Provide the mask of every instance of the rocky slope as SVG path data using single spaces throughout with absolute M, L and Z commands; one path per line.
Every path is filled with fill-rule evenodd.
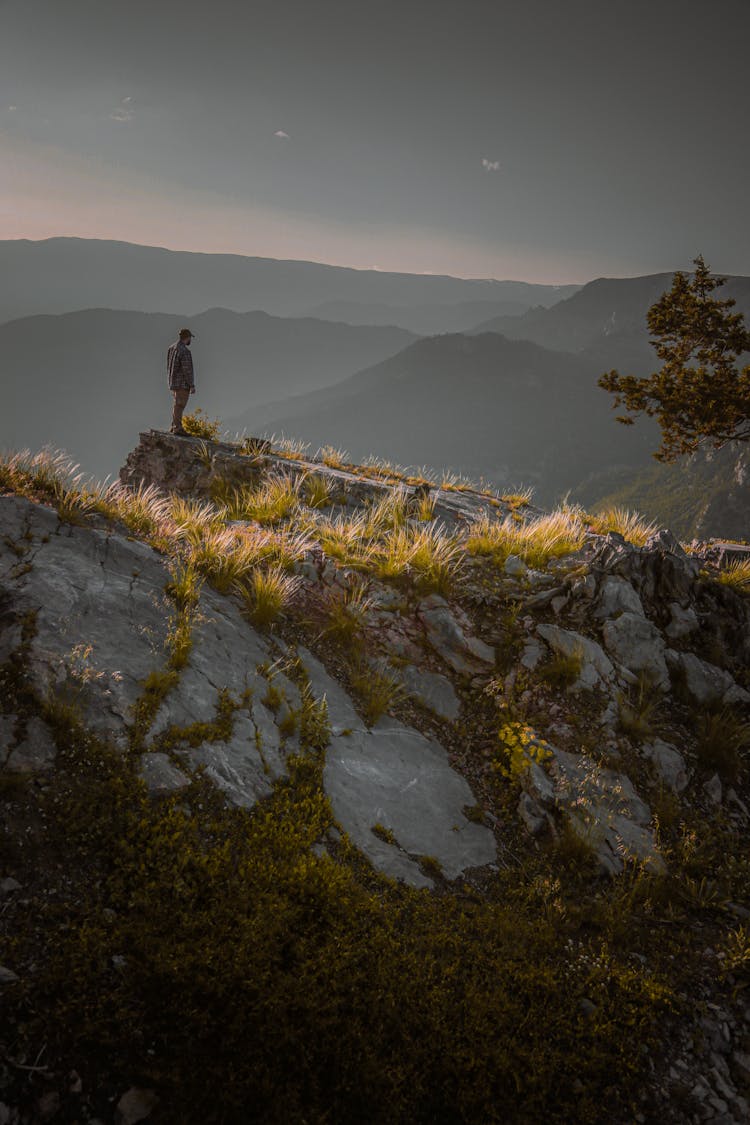
M 149 432 L 126 461 L 120 490 L 88 498 L 33 465 L 6 465 L 0 477 L 0 799 L 4 807 L 1 1001 L 9 1014 L 0 1038 L 6 1069 L 0 1094 L 0 1120 L 322 1120 L 333 1104 L 333 1120 L 745 1121 L 748 1113 L 747 894 L 750 602 L 721 569 L 741 547 L 689 555 L 667 530 L 636 546 L 615 532 L 593 534 L 578 515 L 552 546 L 547 518 L 520 498 L 393 479 L 386 473 L 287 458 L 262 443 L 241 447 Z M 199 1089 L 190 1052 L 213 1027 L 195 1016 L 205 1007 L 226 1031 Z M 256 575 L 270 573 L 282 559 L 289 597 L 265 620 Z M 298 1017 L 310 995 L 319 1029 L 307 1063 L 287 1052 L 308 1038 Z M 514 1039 L 521 1065 L 487 1052 L 491 1027 Z M 241 979 L 230 975 L 273 919 L 272 936 Z M 409 1089 L 391 1078 L 393 1034 L 417 1021 L 397 1052 Z M 332 1078 L 318 1051 L 331 1053 L 348 1019 L 348 1040 Z M 262 550 L 241 581 L 228 578 L 227 561 Z M 61 981 L 87 964 L 78 999 Z M 267 966 L 268 947 L 277 966 L 263 987 L 246 989 Z M 429 1030 L 440 1076 L 417 1046 Z M 237 1069 L 243 1035 L 254 1070 Z M 234 952 L 222 961 L 217 933 Z M 463 1051 L 479 1060 L 467 1077 Z M 402 566 L 393 542 L 408 546 Z M 368 929 L 365 946 L 349 930 Z

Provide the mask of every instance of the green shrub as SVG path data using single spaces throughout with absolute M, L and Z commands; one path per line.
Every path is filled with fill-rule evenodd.
M 190 435 L 212 441 L 219 440 L 221 425 L 218 419 L 210 420 L 199 406 L 194 412 L 183 416 L 182 424 L 186 432 Z

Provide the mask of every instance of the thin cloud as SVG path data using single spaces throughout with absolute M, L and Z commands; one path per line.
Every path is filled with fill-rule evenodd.
M 500 170 L 500 161 L 492 161 L 485 157 L 482 160 L 482 165 L 487 172 L 492 172 Z
M 277 130 L 273 135 L 280 138 L 289 139 L 289 134 L 282 130 Z
M 17 106 L 15 105 L 10 105 L 8 106 L 7 107 L 7 112 L 12 112 L 17 110 Z
M 133 120 L 134 115 L 134 111 L 131 107 L 132 100 L 132 96 L 127 96 L 121 99 L 120 105 L 114 111 L 109 114 L 109 118 L 119 123 L 127 123 Z

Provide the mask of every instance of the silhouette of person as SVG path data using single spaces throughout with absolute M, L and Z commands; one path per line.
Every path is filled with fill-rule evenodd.
M 195 393 L 194 368 L 190 345 L 194 335 L 189 328 L 182 328 L 179 333 L 179 339 L 169 346 L 167 357 L 167 370 L 169 387 L 173 395 L 173 411 L 170 432 L 177 435 L 187 435 L 182 424 L 183 413 L 191 393 Z

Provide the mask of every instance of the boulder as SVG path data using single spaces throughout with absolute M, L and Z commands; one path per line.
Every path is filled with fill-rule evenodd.
M 729 672 L 701 659 L 693 653 L 667 650 L 666 657 L 669 668 L 675 676 L 681 678 L 687 691 L 696 703 L 709 706 L 721 702 L 729 704 L 750 702 L 750 693 L 738 686 Z
M 652 828 L 650 809 L 637 793 L 631 781 L 626 775 L 601 767 L 586 755 L 568 753 L 551 746 L 552 757 L 549 763 L 549 772 L 554 782 L 556 807 L 565 817 L 573 831 L 592 848 L 602 869 L 611 875 L 619 874 L 626 859 L 635 859 L 658 871 L 664 870 L 664 861 L 658 849 Z
M 644 617 L 644 609 L 640 598 L 630 582 L 623 578 L 616 575 L 606 575 L 602 581 L 594 616 L 599 619 L 612 618 L 627 611 Z
M 611 662 L 598 643 L 576 632 L 564 629 L 554 624 L 540 624 L 537 628 L 537 633 L 549 646 L 553 651 L 564 656 L 580 656 L 582 663 L 579 679 L 573 686 L 571 690 L 591 689 L 603 686 L 614 679 L 615 670 Z
M 661 603 L 676 601 L 685 604 L 693 592 L 694 584 L 699 572 L 699 562 L 688 555 L 670 531 L 662 530 L 651 536 L 644 547 L 640 548 L 628 542 L 619 534 L 612 532 L 605 537 L 592 558 L 590 565 L 593 574 L 613 574 L 625 579 L 632 585 L 642 600 Z
M 674 794 L 680 794 L 688 786 L 688 774 L 684 757 L 674 746 L 656 738 L 653 742 L 648 743 L 643 746 L 643 755 L 652 763 L 659 778 Z
M 466 635 L 456 620 L 447 602 L 438 595 L 431 595 L 420 603 L 417 613 L 425 629 L 428 644 L 457 672 L 467 674 L 475 672 L 482 666 L 495 666 L 495 650 L 477 638 Z
M 665 659 L 665 643 L 658 628 L 641 614 L 627 611 L 616 618 L 605 622 L 603 628 L 603 639 L 608 652 L 625 668 L 635 675 L 642 674 L 662 690 L 667 690 L 670 683 L 669 671 Z
M 678 640 L 688 636 L 699 628 L 699 623 L 696 613 L 691 607 L 685 608 L 673 601 L 669 606 L 670 620 L 664 631 L 669 640 Z

